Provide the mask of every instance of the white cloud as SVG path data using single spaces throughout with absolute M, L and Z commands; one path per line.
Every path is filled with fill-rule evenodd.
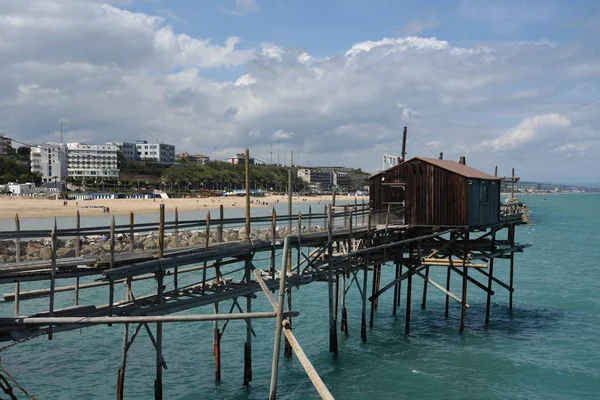
M 272 136 L 275 139 L 290 139 L 294 136 L 294 132 L 287 132 L 283 130 L 278 130 L 274 132 Z
M 559 114 L 554 113 L 528 118 L 502 135 L 494 139 L 485 141 L 480 144 L 482 149 L 490 149 L 496 151 L 509 150 L 530 145 L 532 142 L 543 139 L 551 134 L 566 134 L 565 130 L 569 128 L 571 124 L 567 118 Z

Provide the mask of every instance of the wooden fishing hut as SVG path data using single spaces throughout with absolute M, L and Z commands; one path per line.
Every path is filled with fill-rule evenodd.
M 498 224 L 500 216 L 500 199 L 501 179 L 465 165 L 463 156 L 460 162 L 449 160 L 415 157 L 371 176 L 369 180 L 371 209 L 383 215 L 391 214 L 392 222 L 409 226 L 430 227 L 483 227 Z

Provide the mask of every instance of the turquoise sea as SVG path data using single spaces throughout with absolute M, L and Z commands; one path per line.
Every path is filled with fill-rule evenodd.
M 534 245 L 516 256 L 514 310 L 508 311 L 508 292 L 495 285 L 490 324 L 484 325 L 485 294 L 473 286 L 469 287 L 469 308 L 466 331 L 460 336 L 458 330 L 459 305 L 451 302 L 450 319 L 444 319 L 444 295 L 430 286 L 426 311 L 420 309 L 422 282 L 414 278 L 411 334 L 404 333 L 405 284 L 398 316 L 392 316 L 392 290 L 381 297 L 374 329 L 369 331 L 367 344 L 360 341 L 360 300 L 355 286 L 350 290 L 348 300 L 349 336 L 339 335 L 339 355 L 335 359 L 328 351 L 327 285 L 323 283 L 307 285 L 294 292 L 293 305 L 301 314 L 294 322 L 294 334 L 335 398 L 343 399 L 600 399 L 600 298 L 598 287 L 600 280 L 600 195 L 547 195 L 521 198 L 530 206 L 534 226 L 517 228 L 517 241 Z M 165 399 L 265 399 L 268 393 L 273 337 L 273 320 L 256 320 L 253 324 L 257 336 L 253 341 L 253 380 L 249 388 L 242 385 L 245 323 L 232 321 L 227 327 L 222 340 L 222 383 L 214 384 L 212 323 L 164 324 L 164 354 L 168 367 L 163 376 Z M 97 327 L 56 334 L 53 341 L 38 337 L 0 352 L 2 365 L 29 391 L 39 399 L 111 399 L 115 397 L 116 372 L 120 364 L 122 327 Z M 140 333 L 129 354 L 125 387 L 126 399 L 153 399 L 154 353 L 147 335 Z M 318 397 L 297 359 L 281 358 L 278 395 L 282 399 L 312 399 Z M 106 298 L 105 290 L 82 291 L 81 303 L 92 303 Z M 25 313 L 45 307 L 47 299 L 24 302 L 21 312 Z M 508 277 L 508 261 L 498 261 L 495 270 L 500 279 Z M 268 311 L 267 304 L 260 293 L 253 305 L 254 311 Z M 13 316 L 13 303 L 0 303 L 0 315 Z M 445 270 L 432 269 L 430 277 L 439 282 L 445 281 Z M 72 303 L 72 293 L 59 294 L 58 302 L 65 305 Z M 152 288 L 141 283 L 133 287 L 138 297 Z M 383 270 L 382 285 L 390 280 L 393 272 L 391 266 Z M 460 279 L 454 275 L 452 290 L 459 293 Z M 212 306 L 191 311 L 212 313 Z M 3 285 L 2 292 L 12 291 L 13 286 Z M 221 310 L 228 311 L 230 303 L 222 303 Z

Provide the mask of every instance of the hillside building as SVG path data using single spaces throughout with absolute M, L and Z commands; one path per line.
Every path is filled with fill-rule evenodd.
M 67 146 L 63 143 L 50 142 L 37 146 L 32 146 L 30 154 L 31 166 L 31 171 L 42 174 L 42 183 L 51 182 L 61 187 L 68 174 L 67 163 Z
M 96 180 L 100 179 L 117 180 L 119 176 L 119 171 L 117 163 L 117 155 L 118 147 L 112 144 L 98 145 L 91 145 L 80 143 L 68 143 L 67 146 L 68 161 L 67 165 L 68 175 L 78 179 L 91 179 Z

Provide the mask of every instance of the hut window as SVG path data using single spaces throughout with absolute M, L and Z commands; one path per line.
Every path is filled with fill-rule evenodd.
M 488 203 L 489 201 L 489 182 L 483 181 L 481 182 L 480 200 L 480 202 L 483 203 Z

